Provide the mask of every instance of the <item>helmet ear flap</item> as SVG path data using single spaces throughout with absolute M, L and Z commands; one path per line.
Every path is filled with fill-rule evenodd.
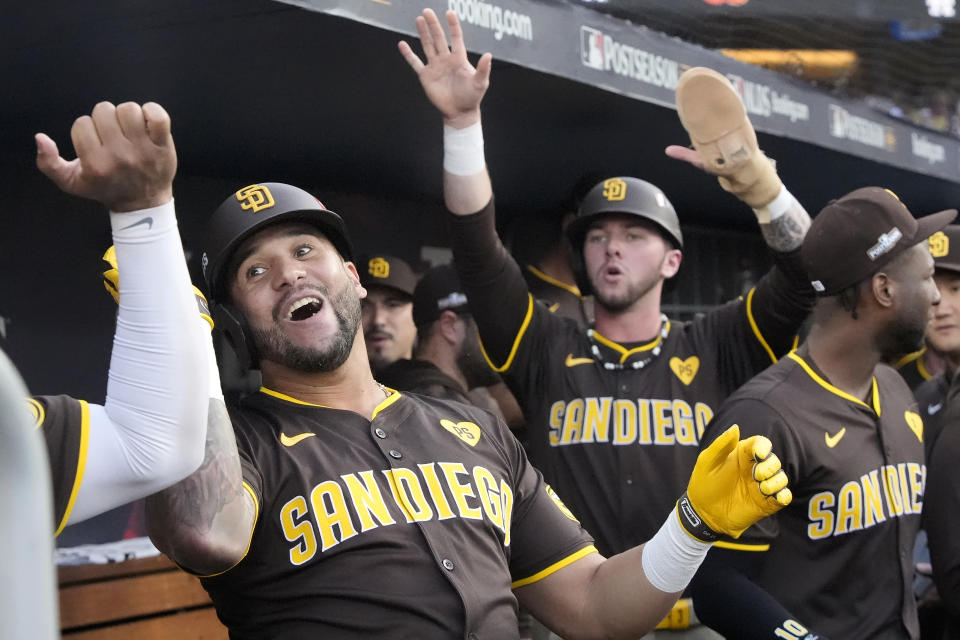
M 568 242 L 568 249 L 569 261 L 575 280 L 575 282 L 582 296 L 592 295 L 593 292 L 590 280 L 586 270 L 585 262 L 583 256 L 583 242 L 582 239 L 578 242 Z
M 242 373 L 258 368 L 259 356 L 242 314 L 231 304 L 225 304 L 213 303 L 210 308 L 215 327 L 223 336 L 226 342 L 234 352 Z

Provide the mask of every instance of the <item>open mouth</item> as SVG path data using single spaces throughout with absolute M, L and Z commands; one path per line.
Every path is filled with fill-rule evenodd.
M 322 307 L 322 303 L 317 297 L 305 297 L 294 302 L 289 308 L 287 316 L 290 321 L 300 321 L 308 319 L 320 311 Z

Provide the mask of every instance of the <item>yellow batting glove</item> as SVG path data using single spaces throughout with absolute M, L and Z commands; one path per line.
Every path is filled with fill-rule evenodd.
M 116 303 L 119 304 L 119 274 L 117 264 L 115 246 L 111 245 L 102 256 L 102 259 L 109 264 L 111 268 L 103 272 L 103 283 L 106 290 L 113 298 Z M 207 300 L 203 293 L 193 284 L 193 289 L 198 307 L 198 310 L 201 316 L 210 326 L 211 330 L 215 327 L 211 316 Z
M 772 443 L 765 436 L 754 436 L 740 441 L 738 425 L 733 425 L 700 454 L 690 479 L 687 490 L 678 503 L 677 509 L 681 524 L 690 535 L 703 541 L 712 542 L 722 534 L 736 538 L 757 521 L 776 512 L 791 502 L 792 496 L 786 475 L 777 456 L 772 453 Z
M 111 245 L 102 256 L 102 259 L 109 264 L 111 268 L 103 272 L 103 284 L 108 293 L 112 296 L 115 302 L 119 305 L 119 296 L 118 281 L 119 277 L 116 258 L 115 246 Z

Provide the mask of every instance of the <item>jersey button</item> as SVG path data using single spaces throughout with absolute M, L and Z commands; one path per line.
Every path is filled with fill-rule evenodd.
M 389 451 L 389 455 L 394 458 L 398 459 L 402 458 L 402 454 L 398 451 L 393 449 Z
M 374 432 L 377 437 L 383 439 L 385 439 L 387 436 L 386 432 L 382 429 L 380 428 L 376 428 Z
M 442 564 L 445 569 L 449 571 L 453 571 L 455 567 L 454 563 L 449 559 L 445 558 L 442 560 Z

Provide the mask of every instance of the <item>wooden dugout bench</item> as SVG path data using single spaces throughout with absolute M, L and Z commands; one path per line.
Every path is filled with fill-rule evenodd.
M 164 555 L 112 563 L 58 567 L 61 633 L 64 640 L 171 640 L 228 640 L 227 630 L 219 621 L 209 597 L 197 578 L 180 570 Z

